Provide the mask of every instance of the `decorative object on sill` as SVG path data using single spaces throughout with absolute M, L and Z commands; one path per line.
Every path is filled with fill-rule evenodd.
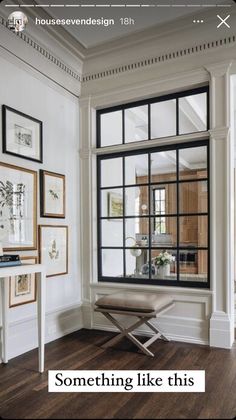
M 40 257 L 40 262 L 46 266 L 46 276 L 49 277 L 63 275 L 68 273 L 68 226 L 45 225 L 41 225 L 39 228 Z
M 43 161 L 43 157 L 42 122 L 32 117 L 7 106 L 3 105 L 2 109 L 3 123 L 3 153 L 11 154 L 12 155 L 30 160 L 42 163 Z
M 141 267 L 141 273 L 144 275 L 149 275 L 150 270 L 150 266 L 149 262 L 145 264 Z M 151 264 L 151 274 L 154 276 L 156 273 L 156 268 L 154 264 Z
M 108 193 L 108 217 L 123 217 L 123 198 L 122 194 L 116 193 Z
M 43 170 L 40 170 L 40 209 L 41 217 L 60 218 L 65 218 L 66 187 L 65 186 L 65 175 L 55 173 Z
M 137 258 L 137 257 L 141 256 L 142 252 L 142 251 L 138 246 L 136 239 L 133 237 L 128 237 L 127 236 L 126 241 L 129 239 L 132 239 L 134 242 L 134 244 L 130 250 L 130 254 L 135 257 Z
M 36 279 L 35 274 L 26 274 L 28 275 L 23 275 L 10 278 L 10 297 L 9 308 L 35 302 L 36 300 Z M 33 256 L 27 256 L 25 257 L 20 257 L 21 262 L 28 265 L 28 264 L 32 265 L 37 263 L 37 257 Z
M 146 204 L 143 204 L 141 205 L 142 215 L 147 215 L 147 210 L 148 208 Z
M 164 278 L 168 276 L 170 276 L 170 264 L 168 264 L 164 266 L 159 266 L 158 271 L 157 273 L 159 277 Z
M 0 267 L 8 267 L 21 265 L 21 261 L 19 255 L 3 255 L 1 256 L 0 257 Z
M 162 278 L 166 278 L 165 277 L 170 275 L 170 265 L 174 260 L 175 262 L 175 257 L 166 251 L 164 251 L 159 253 L 159 255 L 153 259 L 154 264 L 157 266 L 158 270 L 157 274 Z
M 38 172 L 0 162 L 0 208 L 1 212 L 0 217 L 0 224 L 7 233 L 2 241 L 4 251 L 22 250 L 33 250 L 37 249 L 37 173 Z
M 141 240 L 140 244 L 142 247 L 146 247 L 148 242 L 147 236 L 143 236 Z

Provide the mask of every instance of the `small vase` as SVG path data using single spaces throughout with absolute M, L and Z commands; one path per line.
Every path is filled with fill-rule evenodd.
M 158 274 L 160 277 L 160 278 L 164 279 L 165 277 L 170 275 L 170 264 L 165 264 L 167 265 L 159 266 L 158 270 Z

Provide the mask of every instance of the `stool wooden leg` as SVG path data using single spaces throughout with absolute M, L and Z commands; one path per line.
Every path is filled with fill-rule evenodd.
M 147 344 L 146 342 L 144 346 L 131 332 L 146 322 L 146 318 L 144 317 L 140 318 L 139 321 L 136 322 L 129 327 L 128 328 L 124 328 L 115 318 L 108 313 L 107 312 L 103 312 L 104 316 L 116 326 L 121 332 L 118 336 L 116 336 L 102 346 L 107 347 L 113 345 L 118 342 L 118 341 L 124 337 L 126 337 L 131 341 L 144 353 L 149 356 L 154 357 L 154 354 L 150 351 L 147 348 Z
M 158 329 L 148 320 L 144 322 L 146 323 L 145 324 L 153 331 L 157 334 L 159 334 L 159 337 L 157 338 L 160 338 L 164 340 L 165 341 L 169 342 L 170 340 Z

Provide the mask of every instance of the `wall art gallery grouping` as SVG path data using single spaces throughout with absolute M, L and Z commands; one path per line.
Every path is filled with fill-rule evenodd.
M 38 256 L 20 255 L 20 259 L 23 264 L 34 264 L 39 262 L 45 265 L 47 277 L 68 274 L 68 225 L 42 224 L 38 225 L 38 201 L 39 199 L 40 218 L 65 219 L 66 215 L 66 179 L 65 175 L 41 169 L 37 171 L 3 162 L 0 162 L 0 240 L 4 253 L 31 251 L 38 251 Z M 39 164 L 43 164 L 43 122 L 3 104 L 2 109 L 2 149 L 3 153 L 22 159 L 33 161 Z M 12 307 L 36 301 L 36 283 L 35 274 L 10 277 L 10 293 L 9 306 Z

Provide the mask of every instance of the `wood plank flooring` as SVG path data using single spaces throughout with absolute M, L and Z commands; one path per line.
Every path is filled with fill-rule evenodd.
M 161 341 L 154 343 L 151 348 L 156 354 L 155 358 L 150 358 L 138 352 L 134 346 L 125 339 L 112 348 L 104 349 L 100 346 L 114 335 L 107 332 L 82 330 L 46 345 L 46 370 L 51 369 L 105 370 L 128 369 L 152 370 L 169 369 L 175 370 L 180 369 L 206 369 L 206 394 L 194 394 L 122 393 L 48 394 L 47 389 L 47 371 L 41 376 L 37 371 L 37 349 L 10 361 L 8 365 L 0 365 L 0 418 L 7 419 L 140 419 L 229 419 L 236 417 L 236 347 L 231 350 L 211 349 L 207 347 L 173 342 L 168 343 Z

